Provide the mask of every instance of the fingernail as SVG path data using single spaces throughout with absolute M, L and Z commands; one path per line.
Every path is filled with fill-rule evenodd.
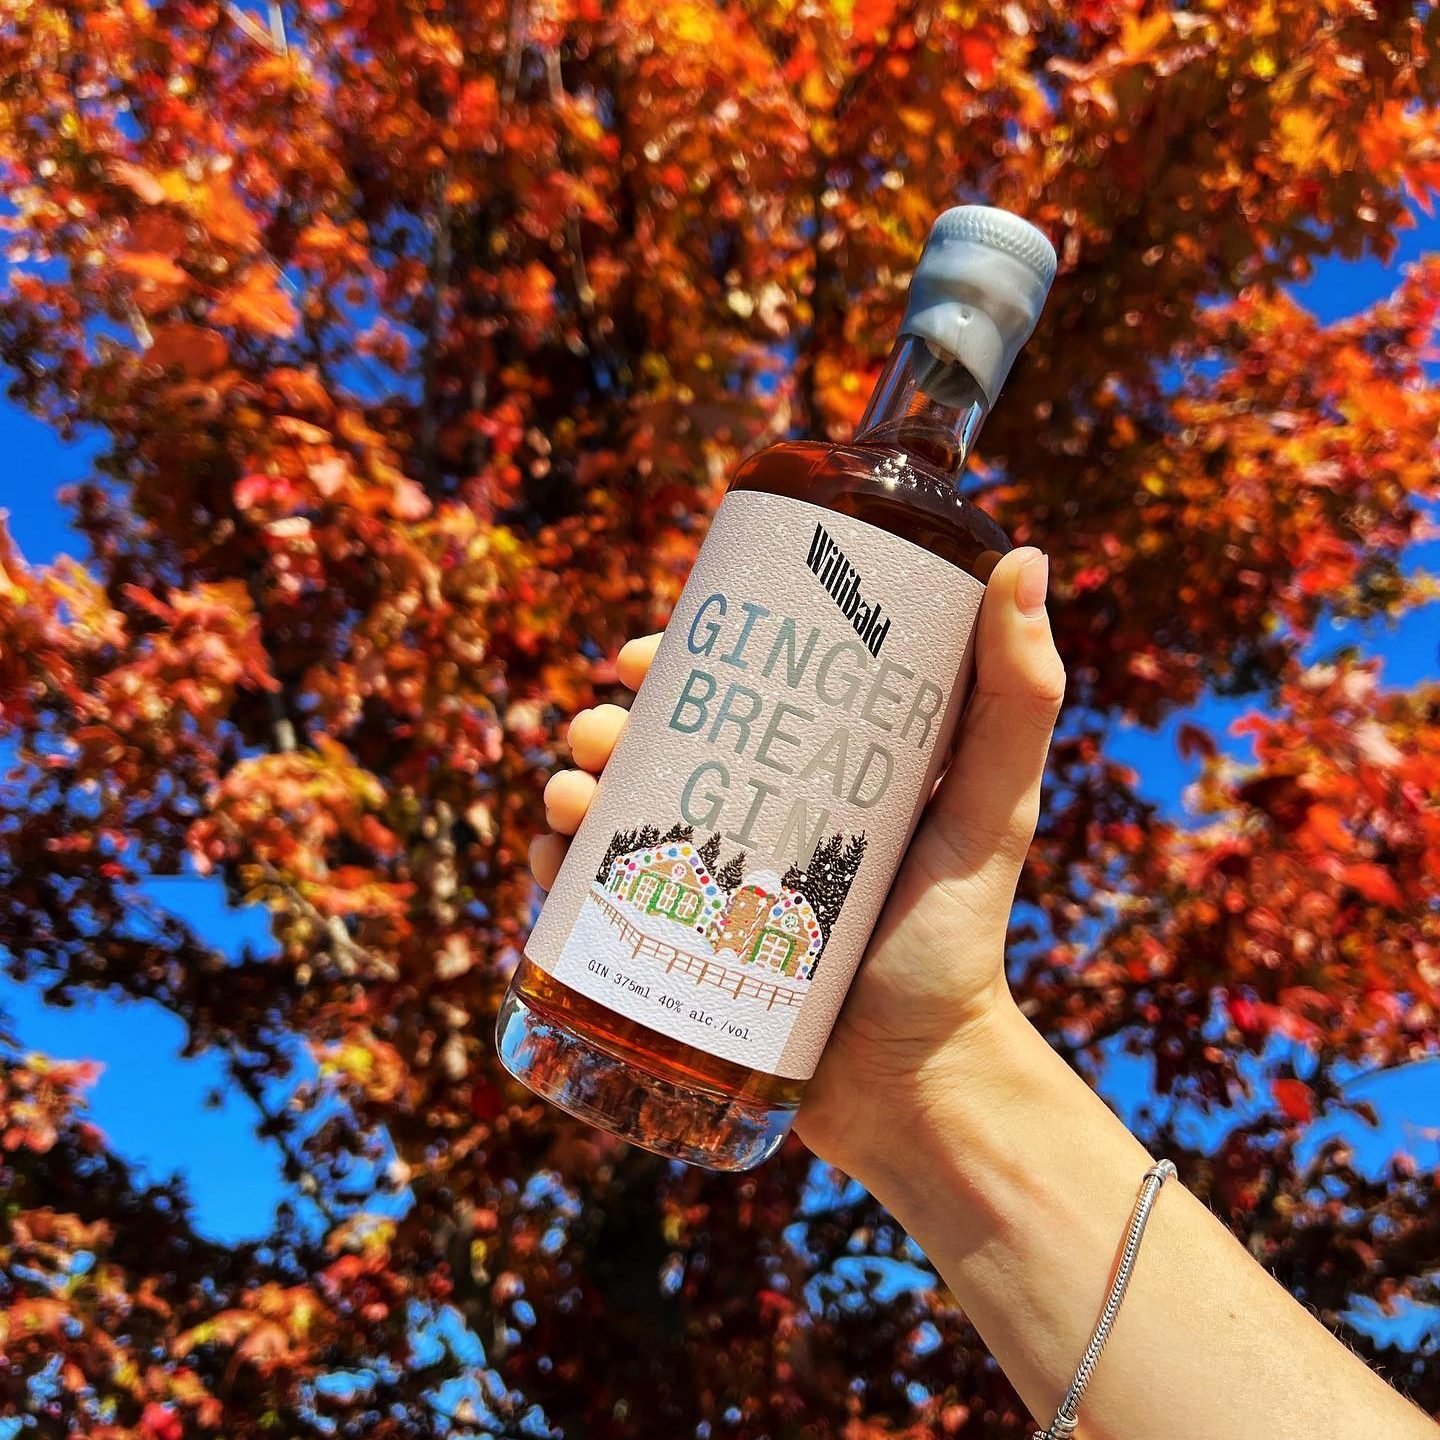
M 1048 589 L 1049 561 L 1047 556 L 1037 549 L 1027 547 L 1030 555 L 1021 566 L 1017 580 L 1015 595 L 1017 607 L 1026 618 L 1033 618 L 1043 613 Z

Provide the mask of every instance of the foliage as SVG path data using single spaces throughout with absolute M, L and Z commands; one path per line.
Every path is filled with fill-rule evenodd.
M 105 437 L 97 473 L 72 496 L 85 562 L 37 569 L 0 547 L 0 725 L 12 769 L 0 789 L 0 933 L 12 970 L 63 998 L 89 989 L 165 1003 L 262 1107 L 300 1041 L 316 1067 L 263 1130 L 284 1148 L 297 1197 L 266 1243 L 222 1249 L 200 1238 L 180 1196 L 142 1189 L 77 1116 L 78 1073 L 8 1052 L 0 1072 L 7 1196 L 0 1237 L 3 1404 L 59 1436 L 515 1434 L 545 1424 L 572 1436 L 1024 1435 L 1021 1410 L 944 1292 L 874 1283 L 907 1242 L 865 1195 L 809 1168 L 799 1147 L 740 1182 L 675 1171 L 572 1125 L 501 1078 L 489 1026 L 535 905 L 522 862 L 569 712 L 612 694 L 618 644 L 664 619 L 734 459 L 788 432 L 844 433 L 870 388 L 929 219 L 957 197 L 980 196 L 1032 216 L 1057 239 L 1063 266 L 1048 313 L 984 439 L 987 501 L 1015 534 L 1049 549 L 1073 700 L 1014 940 L 1016 985 L 1037 1022 L 1082 1065 L 1113 1043 L 1156 1058 L 1152 1138 L 1328 1324 L 1365 1302 L 1436 1301 L 1437 1186 L 1407 1158 L 1365 1176 L 1339 1144 L 1300 1147 L 1310 1117 L 1363 1109 L 1346 1078 L 1436 1050 L 1439 692 L 1389 693 L 1364 659 L 1301 660 L 1322 617 L 1393 617 L 1431 592 L 1403 562 L 1435 502 L 1438 393 L 1425 374 L 1440 284 L 1433 258 L 1369 314 L 1323 326 L 1283 286 L 1325 255 L 1382 255 L 1440 186 L 1440 14 L 1431 6 L 1261 0 L 1197 4 L 792 0 L 299 0 L 272 13 L 210 0 L 10 0 L 0 20 L 0 151 L 12 272 L 0 299 L 0 349 L 15 397 L 59 429 Z M 1202 768 L 1194 825 L 1158 818 L 1103 747 L 1109 720 L 1158 723 L 1210 689 L 1257 698 L 1245 767 L 1190 725 L 1181 740 Z M 144 880 L 191 864 L 273 914 L 274 952 L 222 956 L 146 896 Z M 1388 1369 L 1440 1411 L 1436 1371 L 1392 1349 Z M 1178 1118 L 1199 1106 L 1225 1138 L 1195 1150 Z

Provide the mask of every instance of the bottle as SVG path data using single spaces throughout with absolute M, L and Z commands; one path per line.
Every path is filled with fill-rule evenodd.
M 971 671 L 970 642 L 986 578 L 1010 544 L 997 523 L 958 493 L 960 471 L 1017 353 L 1034 328 L 1057 265 L 1048 239 L 1004 210 L 962 205 L 936 220 L 912 280 L 901 332 L 851 444 L 781 443 L 742 462 L 722 501 L 588 812 L 538 918 L 497 1018 L 498 1054 L 514 1077 L 569 1112 L 661 1155 L 720 1170 L 745 1170 L 769 1156 L 784 1140 L 932 786 L 948 762 Z

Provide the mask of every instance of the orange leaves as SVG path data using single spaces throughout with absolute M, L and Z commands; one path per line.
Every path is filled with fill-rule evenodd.
M 0 1056 L 0 1152 L 29 1151 L 38 1155 L 48 1152 L 65 1129 L 73 1124 L 82 1100 L 77 1092 L 93 1085 L 100 1074 L 100 1066 L 87 1062 L 56 1062 L 43 1055 L 32 1054 L 17 1062 Z
M 1393 876 L 1383 867 L 1372 862 L 1362 862 L 1341 867 L 1337 872 L 1337 878 L 1372 902 L 1398 909 L 1404 907 L 1404 898 Z
M 223 1310 L 178 1335 L 173 1342 L 174 1354 L 186 1360 L 199 1351 L 228 1352 L 232 1369 L 247 1365 L 266 1378 L 307 1364 L 317 1344 L 333 1332 L 335 1316 L 310 1286 L 282 1286 L 271 1281 L 244 1294 L 242 1306 Z
M 1390 184 L 1402 184 L 1416 204 L 1428 215 L 1434 215 L 1433 196 L 1440 191 L 1440 133 L 1434 112 L 1397 98 L 1384 103 L 1360 128 L 1359 141 L 1367 162 Z
M 386 791 L 376 776 L 360 767 L 339 743 L 321 734 L 312 750 L 276 753 L 242 760 L 224 777 L 211 798 L 211 813 L 192 824 L 187 841 L 196 865 L 207 873 L 222 860 L 238 866 L 256 896 L 281 906 L 294 899 L 323 916 L 402 917 L 415 888 L 410 882 L 391 878 L 381 866 L 330 866 L 331 847 L 346 843 L 372 846 L 376 838 L 390 835 L 376 812 L 386 804 Z M 394 852 L 394 838 L 389 836 L 381 850 Z
M 464 82 L 451 115 L 460 143 L 471 146 L 483 144 L 494 139 L 494 130 L 499 118 L 499 96 L 498 87 L 493 77 L 488 75 Z
M 1301 106 L 1287 107 L 1280 115 L 1276 137 L 1276 154 L 1283 165 L 1297 169 L 1307 169 L 1318 166 L 1332 173 L 1339 173 L 1346 166 L 1346 156 L 1332 130 L 1328 116 L 1321 111 Z
M 176 304 L 192 287 L 192 279 L 169 255 L 156 251 L 122 251 L 115 259 L 116 270 L 133 284 L 137 307 L 145 314 L 151 314 Z
M 368 251 L 350 228 L 343 228 L 326 216 L 321 216 L 301 232 L 296 242 L 296 263 L 310 262 L 330 265 L 342 271 L 364 270 L 369 260 Z
M 840 0 L 831 7 L 834 20 L 851 33 L 856 42 L 867 46 L 875 41 L 879 32 L 887 30 L 896 17 L 899 9 L 898 0 Z
M 310 414 L 322 420 L 328 419 L 334 410 L 334 402 L 315 370 L 300 370 L 281 367 L 268 371 L 264 380 L 266 387 L 277 394 L 290 411 L 298 415 Z
M 1353 852 L 1354 841 L 1341 812 L 1333 806 L 1322 804 L 1311 804 L 1306 807 L 1304 820 L 1297 832 L 1297 839 L 1302 844 L 1317 850 L 1332 850 L 1339 853 Z
M 523 327 L 523 333 L 535 337 L 550 324 L 554 316 L 555 296 L 555 279 L 549 268 L 537 261 L 521 269 L 506 269 L 500 275 L 500 291 Z
M 177 370 L 188 379 L 201 380 L 212 378 L 226 367 L 230 355 L 225 340 L 216 330 L 187 323 L 177 322 L 160 327 L 153 333 L 152 342 L 146 352 L 146 362 L 165 368 Z
M 145 284 L 157 286 L 180 287 L 188 285 L 189 277 L 168 255 L 143 251 L 123 253 L 116 257 L 115 264 L 118 270 Z
M 358 1034 L 345 1042 L 315 1047 L 315 1057 L 323 1075 L 337 1077 L 347 1084 L 359 1088 L 373 1102 L 384 1104 L 392 1103 L 408 1089 L 410 1084 L 407 1068 L 400 1054 L 392 1045 L 368 1035 Z
M 1197 724 L 1178 725 L 1198 813 L 1173 825 L 1095 745 L 1060 745 L 1013 948 L 1026 1008 L 1072 1044 L 1108 1033 L 1153 1055 L 1159 1088 L 1221 1110 L 1249 1083 L 1294 1128 L 1327 1096 L 1330 1059 L 1392 1061 L 1434 1042 L 1440 963 L 1432 900 L 1440 883 L 1440 757 L 1433 690 L 1397 698 L 1349 668 L 1303 674 L 1294 658 L 1325 614 L 1383 615 L 1420 599 L 1423 582 L 1390 574 L 1435 502 L 1434 266 L 1354 322 L 1324 326 L 1275 286 L 1321 254 L 1384 249 L 1435 184 L 1434 93 L 1409 18 L 1275 0 L 1236 9 L 1082 0 L 1073 6 L 717 5 L 711 0 L 583 0 L 524 9 L 523 35 L 508 33 L 504 6 L 307 5 L 290 58 L 269 57 L 232 23 L 142 3 L 28 10 L 51 27 L 0 145 L 22 252 L 1 328 L 24 403 L 113 440 L 100 493 L 80 496 L 97 572 L 30 571 L 0 551 L 0 693 L 6 744 L 35 749 L 74 801 L 57 833 L 10 803 L 19 872 L 0 897 L 0 929 L 32 936 L 55 973 L 170 999 L 200 1044 L 275 1035 L 319 1057 L 322 1080 L 295 1096 L 294 1150 L 327 1204 L 377 1172 L 366 1127 L 385 1123 L 419 1202 L 401 1219 L 271 1251 L 314 1281 L 289 1294 L 257 1246 L 223 1256 L 88 1176 L 147 1275 L 106 1254 L 34 1330 L 34 1351 L 85 1372 L 88 1414 L 54 1418 L 78 1434 L 107 1414 L 156 1440 L 251 1433 L 320 1404 L 338 1431 L 423 1411 L 446 1377 L 406 1353 L 409 1306 L 454 1289 L 458 1307 L 534 1305 L 535 1342 L 508 1347 L 506 1382 L 581 1431 L 655 1427 L 643 1367 L 685 1370 L 707 1396 L 751 1372 L 742 1429 L 795 1429 L 780 1332 L 808 1305 L 804 1246 L 767 1268 L 799 1162 L 781 1158 L 738 1223 L 698 1177 L 665 1177 L 658 1204 L 602 1143 L 553 1122 L 503 1082 L 484 1035 L 501 976 L 521 948 L 535 898 L 523 864 L 563 711 L 595 700 L 622 638 L 663 621 L 735 456 L 778 430 L 844 431 L 865 400 L 932 212 L 976 191 L 1042 221 L 1066 257 L 1043 331 L 982 438 L 993 464 L 973 481 L 1057 555 L 1055 620 L 1085 716 L 1159 722 L 1212 685 L 1266 697 L 1247 766 Z M 117 908 L 104 866 L 174 865 L 183 825 L 191 855 L 270 910 L 276 961 L 214 968 Z M 613 1323 L 609 1226 L 626 1246 L 672 1201 L 714 1245 L 743 1277 L 723 1364 L 690 1342 L 714 1316 L 701 1271 L 674 1298 L 688 1322 L 642 1338 Z M 971 1367 L 909 1416 L 807 1393 L 816 1430 L 1018 1427 L 1011 1401 Z M 889 1373 L 894 1327 L 835 1327 L 805 1313 L 816 1355 L 837 1374 Z M 19 1089 L 2 1114 L 24 1163 L 63 1164 L 74 1121 Z M 1284 1195 L 1283 1156 L 1231 1144 L 1213 1164 L 1221 1203 Z M 136 1312 L 149 1338 L 136 1374 L 102 1345 Z M 142 364 L 101 353 L 119 317 L 153 340 Z M 359 1402 L 312 1384 L 325 1370 L 388 1377 Z M 1313 1093 L 1274 1059 L 1291 1045 L 1311 1050 Z M 27 1219 L 34 1246 L 81 1244 Z M 536 1162 L 561 1178 L 526 1190 Z
M 241 254 L 251 253 L 259 247 L 259 227 L 235 186 L 228 170 L 213 171 L 203 182 L 193 185 L 178 180 L 167 188 L 200 222 L 215 242 Z
M 159 205 L 167 200 L 167 191 L 158 178 L 144 167 L 117 159 L 110 161 L 107 168 L 111 179 L 127 188 L 143 202 L 148 205 Z
M 238 286 L 226 292 L 211 309 L 210 318 L 214 324 L 237 326 L 257 334 L 274 338 L 286 338 L 293 332 L 298 322 L 298 317 L 294 304 L 281 286 L 278 272 L 268 263 L 257 263 L 246 270 Z
M 259 233 L 257 225 L 236 188 L 228 168 L 213 168 L 198 179 L 185 169 L 168 169 L 157 172 L 123 160 L 113 159 L 106 164 L 111 180 L 126 188 L 146 206 L 171 206 L 186 213 L 206 230 L 214 242 L 241 253 L 249 253 L 259 247 Z

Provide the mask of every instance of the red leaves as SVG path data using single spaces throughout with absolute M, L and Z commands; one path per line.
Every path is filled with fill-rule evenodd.
M 959 43 L 959 51 L 962 66 L 966 73 L 982 85 L 987 84 L 993 79 L 996 71 L 997 47 L 992 37 L 979 32 L 973 32 L 964 36 Z
M 462 86 L 451 115 L 460 143 L 470 145 L 483 144 L 494 139 L 494 129 L 499 117 L 499 96 L 498 87 L 493 77 L 488 75 L 465 82 Z
M 1214 738 L 1210 732 L 1193 723 L 1185 722 L 1179 726 L 1176 735 L 1177 748 L 1181 757 L 1187 760 L 1198 759 L 1213 760 L 1219 752 Z
M 143 1409 L 140 1421 L 140 1430 L 146 1440 L 183 1440 L 184 1426 L 180 1416 L 169 1406 L 150 1401 Z
M 302 495 L 296 485 L 285 476 L 268 474 L 247 474 L 237 481 L 233 490 L 234 504 L 238 510 L 245 511 L 262 508 L 279 510 L 287 513 L 298 506 Z
M 1287 1118 L 1299 1124 L 1308 1124 L 1314 1117 L 1314 1097 L 1311 1088 L 1300 1080 L 1292 1078 L 1277 1078 L 1271 1082 L 1271 1093 L 1276 1103 Z
M 562 712 L 595 701 L 614 669 L 582 662 L 664 619 L 733 458 L 777 427 L 842 428 L 864 403 L 932 212 L 980 178 L 998 202 L 1031 205 L 1062 248 L 1064 270 L 1023 378 L 986 427 L 996 501 L 1059 552 L 1055 625 L 1085 711 L 1161 724 L 1212 685 L 1266 696 L 1251 765 L 1187 722 L 1174 741 L 1195 772 L 1196 814 L 1171 824 L 1099 749 L 1061 746 L 1015 945 L 1022 997 L 1053 1035 L 1119 1035 L 1156 1059 L 1158 1083 L 1222 1113 L 1247 1084 L 1272 1102 L 1259 1142 L 1230 1141 L 1213 1160 L 1220 1206 L 1267 1201 L 1261 1237 L 1343 1313 L 1350 1270 L 1307 1263 L 1344 1229 L 1317 1210 L 1289 1232 L 1290 1140 L 1319 1102 L 1281 1066 L 1303 1045 L 1321 1095 L 1336 1056 L 1387 1063 L 1436 1043 L 1440 757 L 1433 691 L 1393 697 L 1354 666 L 1301 674 L 1308 632 L 1323 615 L 1388 616 L 1424 593 L 1403 559 L 1434 503 L 1437 399 L 1425 367 L 1440 277 L 1431 264 L 1370 313 L 1326 327 L 1281 289 L 1286 258 L 1389 247 L 1405 201 L 1436 183 L 1430 90 L 1407 16 L 1325 27 L 1323 10 L 1285 1 L 1282 47 L 1205 13 L 1086 0 L 1065 13 L 1024 3 L 916 19 L 894 0 L 792 10 L 775 26 L 718 5 L 664 4 L 638 29 L 593 0 L 531 13 L 517 52 L 500 7 L 306 6 L 290 57 L 271 56 L 215 6 L 95 6 L 57 30 L 46 6 L 21 7 L 12 28 L 44 56 L 0 141 L 18 248 L 5 314 L 17 395 L 40 415 L 108 438 L 105 491 L 80 498 L 98 572 L 32 571 L 0 552 L 0 721 L 45 773 L 6 808 L 19 868 L 0 913 L 63 976 L 172 999 L 199 1045 L 275 1035 L 313 1047 L 326 1072 L 296 1094 L 294 1147 L 329 1205 L 374 1173 L 385 1123 L 417 1202 L 402 1220 L 352 1224 L 310 1277 L 341 1312 L 271 1281 L 314 1253 L 293 1245 L 215 1253 L 91 1166 L 86 1203 L 131 1231 L 87 1272 L 57 1259 L 62 1310 L 32 1312 L 35 1352 L 93 1392 L 56 1432 L 112 1414 L 150 1440 L 254 1433 L 310 1403 L 338 1430 L 418 1414 L 447 1381 L 406 1353 L 443 1294 L 469 1315 L 497 1293 L 531 1302 L 542 1338 L 507 1350 L 505 1383 L 583 1432 L 678 1433 L 702 1417 L 647 1409 L 655 1373 L 695 1376 L 676 1396 L 746 1392 L 742 1431 L 830 1431 L 1019 1429 L 1012 1399 L 976 1364 L 935 1378 L 896 1346 L 915 1321 L 846 1327 L 809 1308 L 810 1246 L 775 1247 L 801 1170 L 788 1156 L 737 1190 L 615 1164 L 609 1143 L 510 1098 L 486 1039 L 499 984 L 522 946 L 535 899 L 523 865 Z M 180 843 L 272 917 L 272 960 L 216 970 L 132 922 L 116 898 L 123 864 L 175 866 Z M 78 1194 L 67 1160 L 95 1140 L 63 1084 L 9 1079 L 0 1133 L 38 1185 Z M 798 1308 L 816 1374 L 915 1374 L 931 1398 L 911 1414 L 832 1386 L 796 1398 L 786 1306 Z M 628 1286 L 682 1246 L 696 1250 L 670 1325 L 636 1324 Z M 386 1374 L 384 1402 L 313 1390 L 327 1372 Z M 148 1334 L 144 1365 L 105 1347 L 137 1310 Z M 1402 1201 L 1338 1171 L 1345 1201 L 1391 1212 Z M 69 945 L 53 883 L 96 928 Z M 1363 1273 L 1380 1276 L 1411 1237 L 1375 1241 Z M 109 348 L 122 328 L 153 337 L 141 364 Z M 69 825 L 42 828 L 52 793 L 75 796 Z M 32 1224 L 33 1245 L 77 1248 L 79 1235 Z M 928 1317 L 967 1355 L 958 1324 L 941 1304 Z

